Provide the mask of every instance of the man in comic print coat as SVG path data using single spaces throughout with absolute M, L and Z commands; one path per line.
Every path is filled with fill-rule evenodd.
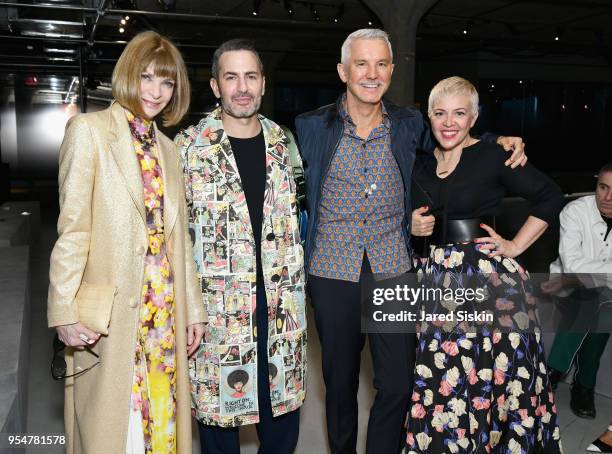
M 287 148 L 287 138 L 280 127 L 258 113 L 265 86 L 262 63 L 251 42 L 231 39 L 216 50 L 213 59 L 211 86 L 222 105 L 193 126 L 180 132 L 175 140 L 179 147 L 184 170 L 190 224 L 194 239 L 194 257 L 197 262 L 204 306 L 213 322 L 208 324 L 202 344 L 190 362 L 194 414 L 199 423 L 202 454 L 240 453 L 238 426 L 256 424 L 261 445 L 260 454 L 290 453 L 295 450 L 299 429 L 299 409 L 304 399 L 306 332 L 303 257 L 298 225 L 295 182 Z M 270 392 L 270 370 L 275 370 L 274 393 Z

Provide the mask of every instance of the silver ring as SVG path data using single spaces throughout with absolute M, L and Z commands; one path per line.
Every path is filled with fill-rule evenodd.
M 498 248 L 502 245 L 501 244 L 500 242 L 494 242 L 495 247 Z
M 87 343 L 89 342 L 89 338 L 83 333 L 81 333 L 80 332 L 79 337 L 82 341 Z

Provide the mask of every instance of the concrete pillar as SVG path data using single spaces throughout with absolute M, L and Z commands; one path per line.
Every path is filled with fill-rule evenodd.
M 414 103 L 415 87 L 415 59 L 416 35 L 418 24 L 422 17 L 438 0 L 364 0 L 365 4 L 377 15 L 382 22 L 385 30 L 390 34 L 393 46 L 395 66 L 393 80 L 387 95 L 390 100 L 399 105 L 409 105 Z

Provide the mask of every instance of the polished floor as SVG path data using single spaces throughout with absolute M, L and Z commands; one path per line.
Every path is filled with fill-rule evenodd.
M 63 393 L 62 384 L 52 381 L 49 370 L 51 351 L 52 331 L 46 328 L 46 296 L 48 281 L 48 263 L 50 251 L 55 238 L 55 227 L 54 222 L 43 209 L 40 240 L 36 252 L 33 256 L 31 305 L 32 313 L 29 390 L 28 419 L 28 433 L 54 433 L 63 432 L 62 411 Z M 309 348 L 308 358 L 309 366 L 307 400 L 301 412 L 300 438 L 296 454 L 323 454 L 328 452 L 324 424 L 324 390 L 320 366 L 320 353 L 314 323 L 310 323 Z M 565 454 L 583 453 L 590 442 L 599 435 L 612 419 L 612 399 L 600 395 L 596 396 L 598 415 L 597 420 L 586 420 L 575 417 L 569 409 L 569 387 L 565 384 L 561 384 L 557 393 L 557 404 L 561 422 L 561 431 Z M 372 367 L 367 349 L 363 353 L 359 395 L 360 412 L 359 419 L 360 436 L 358 442 L 358 452 L 363 454 L 365 443 L 365 431 L 369 407 L 373 399 L 372 384 Z M 257 439 L 254 428 L 250 427 L 241 432 L 243 454 L 253 454 L 257 452 Z M 199 441 L 194 430 L 193 453 L 199 453 Z M 48 454 L 62 453 L 61 448 L 44 450 Z M 26 452 L 34 454 L 41 453 L 41 449 L 31 449 Z M 611 367 L 603 363 L 601 367 Z

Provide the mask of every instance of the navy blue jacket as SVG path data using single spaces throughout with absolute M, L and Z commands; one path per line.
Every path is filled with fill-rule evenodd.
M 318 219 L 318 207 L 321 197 L 322 186 L 327 176 L 330 164 L 343 134 L 344 124 L 339 112 L 340 97 L 336 103 L 299 115 L 296 120 L 299 148 L 304 164 L 306 187 L 306 198 L 309 217 L 305 246 L 305 264 L 307 269 L 314 246 Z M 411 108 L 399 107 L 385 101 L 385 107 L 390 118 L 392 152 L 398 164 L 404 184 L 404 194 L 405 214 L 403 222 L 403 231 L 407 248 L 410 234 L 411 208 L 410 196 L 411 184 L 411 175 L 415 158 L 416 149 L 431 150 L 435 145 L 430 132 L 429 126 L 418 110 Z
M 327 176 L 330 164 L 343 134 L 344 124 L 339 114 L 339 105 L 342 95 L 337 102 L 300 115 L 296 119 L 296 127 L 300 152 L 303 160 L 306 184 L 306 200 L 309 217 L 305 245 L 305 265 L 307 270 L 315 242 L 322 186 Z M 410 193 L 411 189 L 411 177 L 417 148 L 427 151 L 433 150 L 436 144 L 432 136 L 429 124 L 418 110 L 408 107 L 398 107 L 384 100 L 385 107 L 391 122 L 391 148 L 401 173 L 404 185 L 404 197 L 405 213 L 402 229 L 409 254 L 410 225 L 412 209 Z M 497 136 L 487 135 L 484 141 L 495 141 Z

